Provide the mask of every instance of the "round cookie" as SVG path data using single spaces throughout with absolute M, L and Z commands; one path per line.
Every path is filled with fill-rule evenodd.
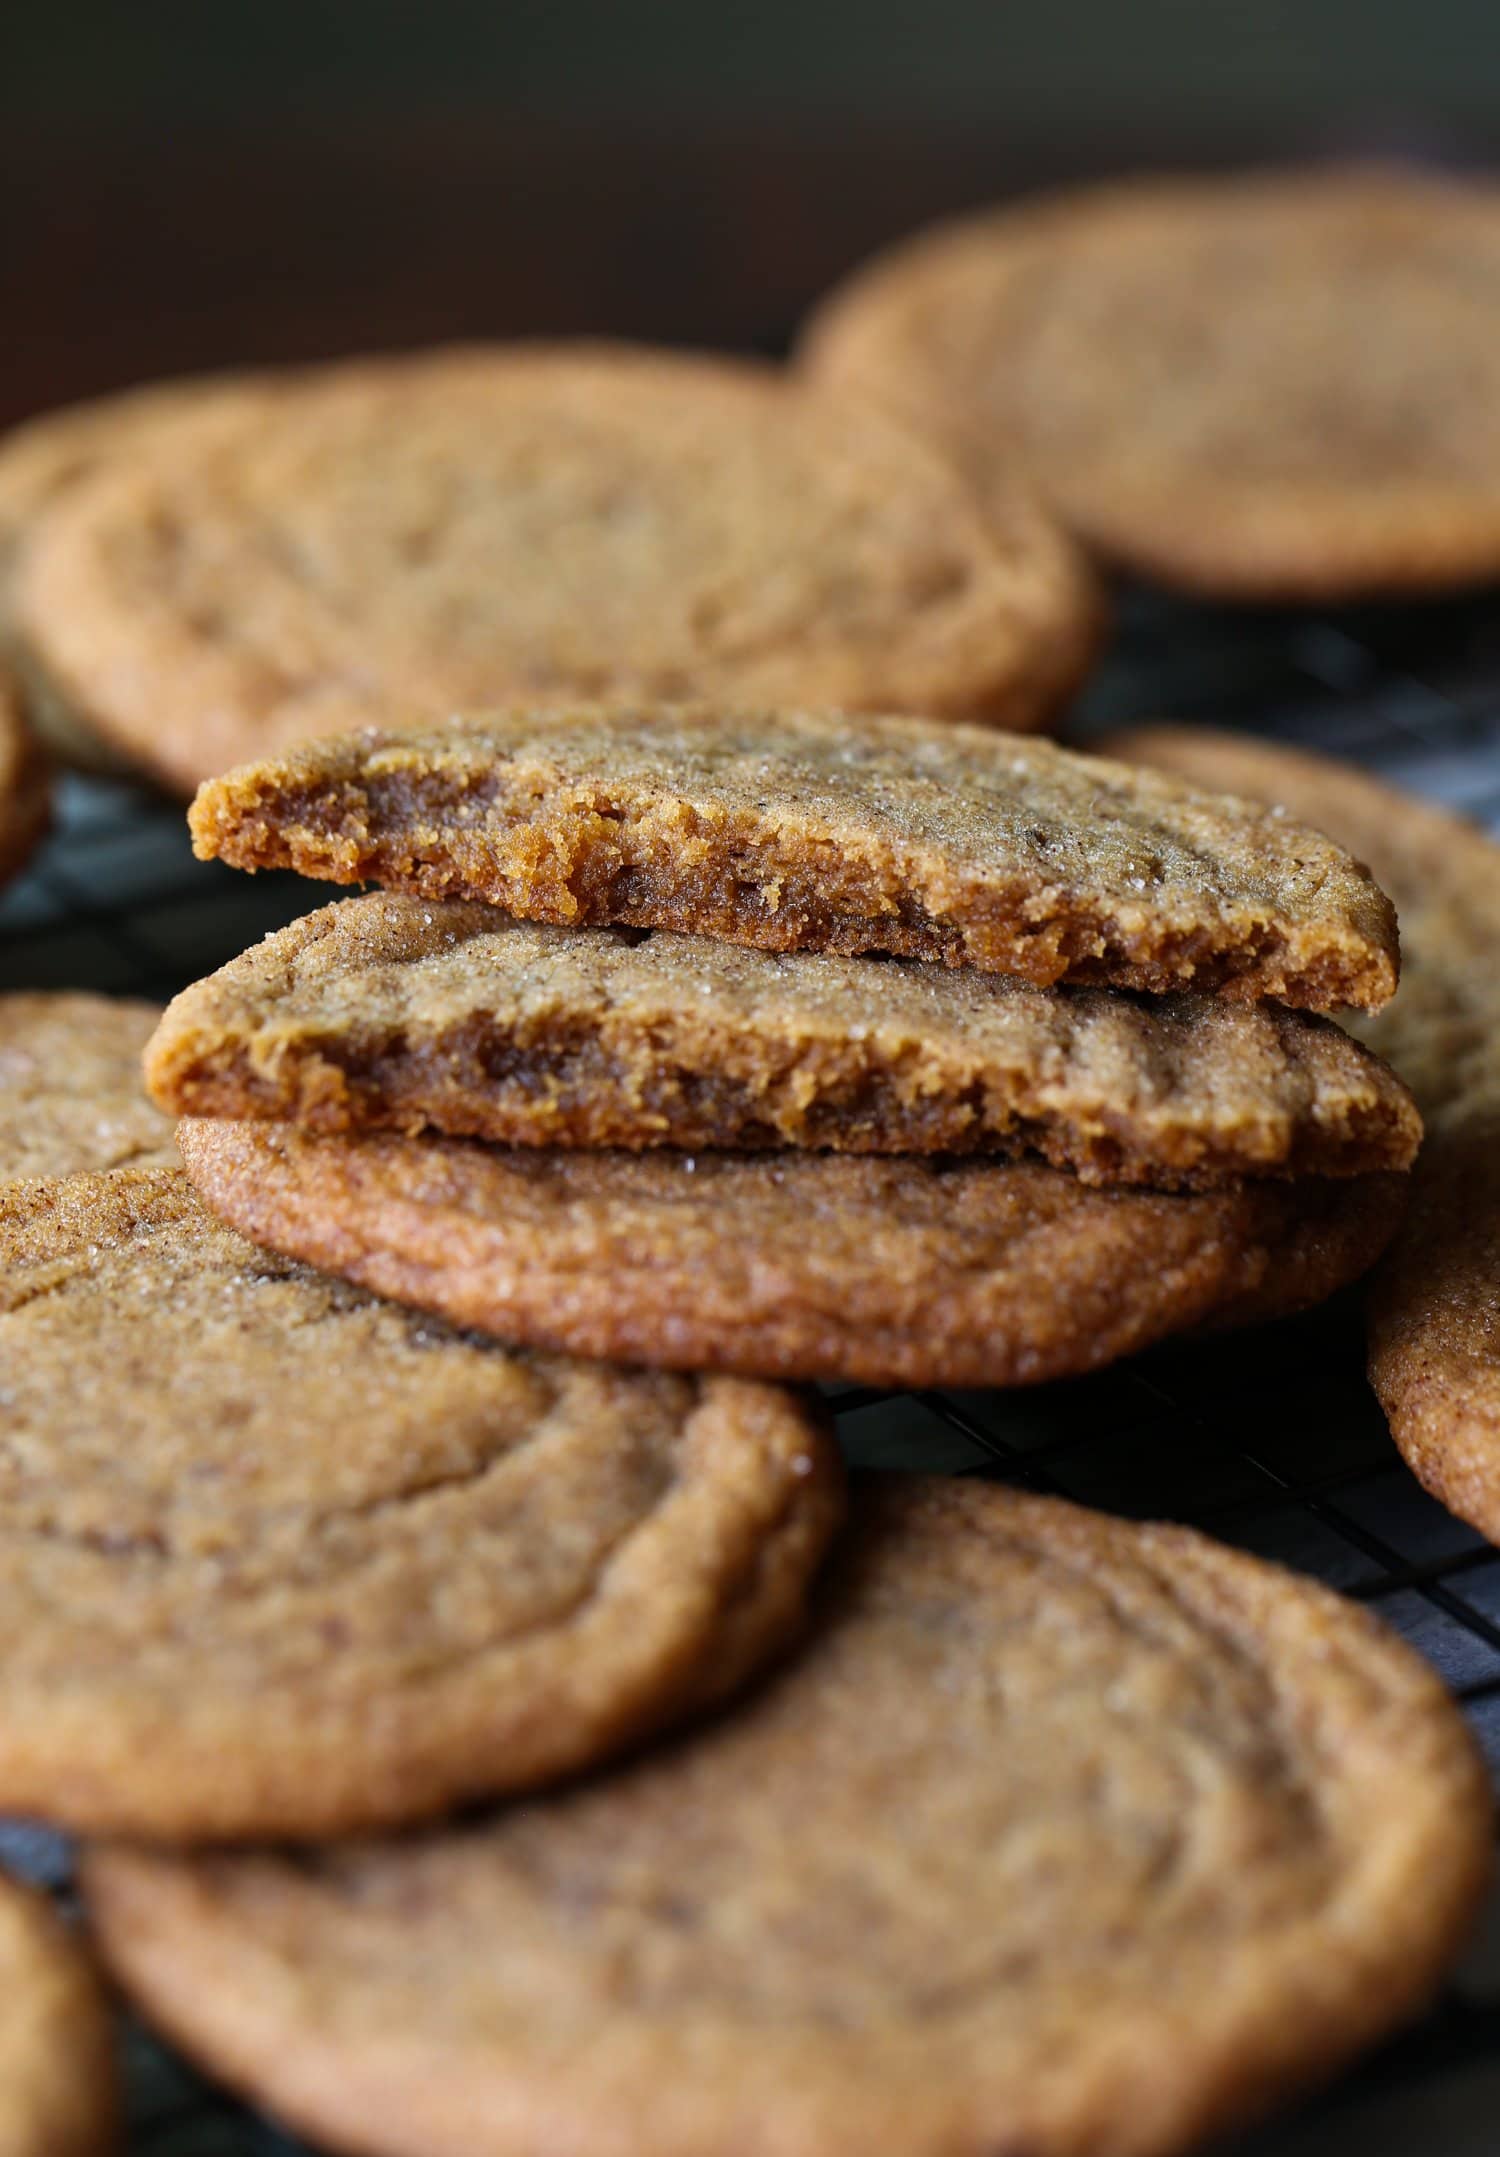
M 141 1057 L 160 1017 L 159 1007 L 143 1002 L 108 998 L 81 992 L 26 992 L 0 996 L 0 1183 L 23 1177 L 48 1177 L 126 1167 L 180 1166 L 172 1123 L 150 1102 L 141 1079 Z
M 804 1406 L 782 1392 L 721 1379 L 678 1381 L 500 1350 L 249 1247 L 206 1214 L 180 1171 L 124 1171 L 0 1189 L 0 1358 L 6 1405 L 0 1515 L 0 1805 L 79 1830 L 176 1839 L 321 1836 L 410 1819 L 498 1790 L 530 1786 L 585 1765 L 734 1687 L 790 1636 L 840 1507 L 836 1452 Z
M 913 2157 L 1166 2157 L 1321 2077 L 1428 1998 L 1472 1919 L 1490 1867 L 1490 1798 L 1473 1743 L 1431 1669 L 1363 1612 L 1316 1587 L 1180 1529 L 1130 1524 L 974 1482 L 897 1479 L 862 1492 L 807 1646 L 731 1716 L 603 1780 L 445 1832 L 283 1857 L 90 1853 L 84 1887 L 108 1959 L 145 2011 L 202 2061 L 309 2134 L 380 2157 L 520 2157 L 539 2148 L 660 2157 L 857 2157 L 882 2149 Z
M 117 2107 L 113 2031 L 103 1996 L 86 1958 L 41 1895 L 0 1873 L 0 2151 L 7 2157 L 101 2157 L 114 2148 Z
M 1354 765 L 1252 738 L 1195 726 L 1149 725 L 1110 736 L 1107 745 L 1118 756 L 1203 786 L 1230 788 L 1325 830 L 1371 868 L 1398 907 L 1402 964 L 1399 994 L 1377 1013 L 1346 1016 L 1347 1027 L 1391 1063 L 1411 1087 L 1424 1116 L 1439 1121 L 1454 1109 L 1500 1088 L 1500 974 L 1492 960 L 1500 944 L 1500 848 L 1468 821 L 1378 780 Z
M 773 954 L 708 938 L 528 925 L 486 908 L 371 892 L 304 916 L 182 993 L 169 1007 L 147 1053 L 147 1080 L 160 1106 L 190 1116 L 275 1119 L 326 1132 L 430 1129 L 512 1145 L 740 1150 L 795 1147 L 884 1154 L 1038 1155 L 1090 1182 L 1207 1189 L 1247 1175 L 1348 1174 L 1410 1167 L 1422 1127 L 1405 1089 L 1385 1067 L 1330 1022 L 1277 1005 L 1189 995 L 1138 1002 L 1100 990 L 1048 990 L 980 971 L 810 953 Z
M 311 741 L 205 784 L 188 813 L 196 854 L 248 869 L 281 868 L 342 884 L 372 882 L 426 899 L 467 899 L 560 927 L 615 924 L 692 933 L 773 950 L 871 951 L 1019 976 L 1036 984 L 1104 985 L 1160 993 L 1187 987 L 1317 1009 L 1379 1008 L 1396 990 L 1398 950 L 1394 909 L 1363 867 L 1323 837 L 1255 804 L 1197 790 L 1043 740 L 909 715 L 697 704 L 504 711 Z
M 805 1153 L 773 1156 L 540 1152 L 391 1134 L 324 1138 L 274 1124 L 199 1120 L 178 1127 L 183 1160 L 210 1207 L 250 1236 L 401 1300 L 505 1338 L 669 1369 L 728 1369 L 755 1376 L 913 1386 L 1026 1384 L 1098 1367 L 1166 1335 L 1208 1322 L 1247 1322 L 1316 1303 L 1365 1269 L 1389 1240 L 1403 1201 L 1402 1175 L 1248 1183 L 1190 1196 L 1093 1189 L 1043 1166 Z
M 803 350 L 812 378 L 831 390 L 865 392 L 950 449 L 982 488 L 993 473 L 1008 490 L 1024 472 L 1076 535 L 1102 556 L 1161 583 L 1228 599 L 1304 601 L 1434 591 L 1500 575 L 1500 193 L 1493 184 L 1390 167 L 1331 168 L 1233 177 L 1145 180 L 1024 204 L 926 232 L 857 274 L 815 316 Z
M 10 676 L 0 672 L 0 884 L 23 866 L 48 824 L 50 792 L 45 764 L 23 719 L 19 694 Z
M 1413 1173 L 1410 1215 L 1371 1284 L 1369 1374 L 1401 1452 L 1429 1490 L 1493 1541 L 1500 1542 L 1500 1323 L 1493 1286 L 1500 1275 L 1500 974 L 1500 848 L 1463 821 L 1341 764 L 1264 744 L 1182 728 L 1154 727 L 1118 738 L 1118 750 L 1205 784 L 1234 786 L 1320 823 L 1370 862 L 1399 905 L 1404 961 L 1401 992 L 1388 1008 L 1356 1027 L 1407 1078 L 1427 1119 L 1427 1135 Z
M 515 700 L 733 692 L 773 704 L 800 697 L 858 709 L 892 702 L 1014 726 L 1038 725 L 1078 679 L 1097 639 L 1098 595 L 1071 546 L 1023 492 L 980 505 L 945 463 L 880 416 L 747 363 L 607 346 L 500 348 L 340 366 L 302 379 L 189 453 L 143 454 L 68 490 L 25 549 L 13 585 L 17 634 L 57 693 L 89 722 L 177 787 L 313 734 Z
M 161 446 L 182 429 L 215 423 L 265 395 L 274 376 L 219 375 L 152 384 L 46 412 L 19 425 L 0 437 L 0 608 L 7 580 L 29 535 L 72 488 L 122 458 Z
M 130 761 L 108 747 L 58 695 L 15 631 L 11 616 L 11 585 L 24 548 L 47 515 L 74 487 L 125 458 L 178 443 L 187 445 L 222 426 L 239 424 L 240 415 L 270 394 L 282 378 L 274 376 L 220 375 L 155 384 L 57 410 L 29 420 L 0 438 L 0 644 L 22 683 L 27 717 L 47 746 L 68 763 L 95 770 L 125 770 Z
M 1368 1373 L 1398 1448 L 1421 1481 L 1444 1505 L 1495 1543 L 1500 1543 L 1500 1315 L 1495 1294 L 1500 1275 L 1500 1095 L 1498 1088 L 1459 1116 L 1438 1123 L 1412 1184 L 1412 1205 L 1402 1233 L 1370 1285 Z

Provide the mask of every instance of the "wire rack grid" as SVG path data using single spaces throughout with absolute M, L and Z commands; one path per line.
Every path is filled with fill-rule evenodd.
M 1309 1573 L 1376 1610 L 1432 1660 L 1462 1702 L 1500 1779 L 1500 1554 L 1426 1497 L 1398 1459 L 1365 1381 L 1356 1297 L 1256 1334 L 1253 1349 L 1226 1340 L 1168 1346 L 1085 1379 L 1014 1393 L 842 1391 L 832 1401 L 849 1457 L 862 1464 L 995 1476 L 1130 1515 L 1176 1518 Z M 1500 829 L 1500 598 L 1430 608 L 1308 615 L 1221 615 L 1134 594 L 1124 601 L 1120 637 L 1078 714 L 1081 731 L 1162 715 L 1227 724 L 1350 758 Z M 60 783 L 57 829 L 27 875 L 0 896 L 0 987 L 76 987 L 162 998 L 329 895 L 288 876 L 245 877 L 191 859 L 180 808 L 121 780 L 69 776 Z M 1500 2099 L 1500 1905 L 1435 2013 L 1297 2116 L 1235 2144 L 1236 2157 L 1481 2157 L 1495 2150 Z M 230 2100 L 140 2030 L 128 2035 L 129 2157 L 292 2157 L 302 2146 Z M 68 1899 L 69 1849 L 59 1838 L 18 1822 L 0 1826 L 0 1854 Z

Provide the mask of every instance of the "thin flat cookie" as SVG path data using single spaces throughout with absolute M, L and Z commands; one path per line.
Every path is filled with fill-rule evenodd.
M 11 676 L 0 672 L 0 884 L 23 867 L 49 822 L 50 790 L 46 766 L 35 741 L 23 719 L 19 693 Z
M 824 388 L 865 394 L 947 450 L 980 490 L 1029 477 L 1065 523 L 1099 555 L 1167 585 L 1236 600 L 1314 600 L 1428 592 L 1500 575 L 1500 192 L 1493 183 L 1392 167 L 1131 182 L 1004 209 L 924 233 L 858 273 L 819 310 L 804 341 L 805 371 Z
M 0 1183 L 24 1177 L 48 1177 L 125 1167 L 180 1166 L 172 1125 L 147 1096 L 141 1076 L 141 1056 L 162 1014 L 157 1005 L 78 992 L 0 994 Z
M 80 1946 L 38 1893 L 0 1873 L 0 2150 L 4 2157 L 106 2157 L 115 2147 L 117 2100 L 113 2029 L 101 1988 Z
M 420 897 L 484 901 L 521 918 L 567 926 L 621 924 L 699 934 L 764 948 L 880 952 L 1013 974 L 1044 987 L 1061 981 L 1163 992 L 1188 987 L 1318 1009 L 1385 1003 L 1398 977 L 1394 911 L 1365 870 L 1325 839 L 1263 809 L 1039 742 L 927 719 L 695 706 L 494 713 L 461 723 L 332 738 L 233 772 L 203 787 L 189 814 L 196 852 L 246 868 L 286 867 L 337 883 L 373 882 Z
M 1428 1124 L 1415 1172 L 1409 1219 L 1371 1284 L 1370 1375 L 1400 1449 L 1419 1477 L 1450 1509 L 1500 1543 L 1500 1319 L 1494 1295 L 1500 1267 L 1500 849 L 1465 822 L 1343 765 L 1259 743 L 1159 726 L 1118 738 L 1117 749 L 1205 784 L 1239 787 L 1325 825 L 1370 862 L 1399 905 L 1405 966 L 1400 997 L 1359 1029 L 1411 1084 Z
M 898 1385 L 1015 1386 L 1098 1367 L 1168 1334 L 1211 1322 L 1249 1322 L 1317 1302 L 1366 1269 L 1389 1239 L 1403 1203 L 1404 1176 L 1250 1182 L 1192 1196 L 1093 1189 L 1043 1166 L 822 1154 L 754 1155 L 508 1151 L 469 1141 L 398 1136 L 320 1137 L 275 1124 L 203 1120 L 179 1126 L 182 1157 L 209 1207 L 249 1236 L 393 1297 L 507 1339 L 670 1369 L 727 1369 L 753 1376 Z
M 440 1833 L 285 1857 L 91 1852 L 84 1887 L 109 1962 L 148 2015 L 210 2068 L 308 2134 L 374 2157 L 527 2157 L 536 2150 L 587 2150 L 599 2157 L 865 2157 L 874 2149 L 915 2157 L 1167 2157 L 1315 2082 L 1427 2001 L 1471 1922 L 1490 1867 L 1490 1796 L 1471 1738 L 1429 1667 L 1364 1612 L 1311 1584 L 1177 1528 L 1130 1524 L 991 1486 L 897 1478 L 861 1494 L 815 1628 L 800 1656 L 734 1714 L 604 1780 Z
M 147 1054 L 147 1080 L 160 1107 L 180 1115 L 283 1120 L 320 1132 L 429 1129 L 511 1145 L 736 1150 L 794 1147 L 865 1153 L 1036 1154 L 1090 1182 L 1200 1189 L 1255 1174 L 1355 1174 L 1410 1167 L 1421 1123 L 1395 1077 L 1327 1019 L 1197 995 L 1139 1001 L 1101 990 L 1042 989 L 977 971 L 816 953 L 773 954 L 700 937 L 525 925 L 482 906 L 371 893 L 306 915 L 181 994 L 169 1008 Z
M 183 790 L 226 765 L 332 730 L 520 699 L 722 693 L 770 703 L 801 697 L 860 709 L 891 701 L 1008 725 L 1039 725 L 1078 680 L 1097 642 L 1101 604 L 1081 557 L 1022 489 L 980 504 L 946 462 L 866 406 L 817 396 L 779 370 L 733 361 L 608 345 L 477 349 L 342 365 L 283 384 L 233 427 L 132 456 L 67 489 L 23 548 L 11 591 L 15 634 L 60 699 L 113 741 Z
M 687 1382 L 502 1351 L 250 1247 L 205 1214 L 181 1172 L 118 1172 L 0 1189 L 0 1349 L 6 1434 L 0 1492 L 0 1805 L 79 1830 L 171 1839 L 322 1836 L 411 1819 L 502 1789 L 532 1786 L 596 1760 L 744 1680 L 800 1623 L 806 1585 L 840 1512 L 833 1443 L 791 1395 L 715 1377 Z

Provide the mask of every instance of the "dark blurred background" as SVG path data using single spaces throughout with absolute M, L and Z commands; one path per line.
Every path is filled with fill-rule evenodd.
M 0 423 L 69 397 L 176 370 L 489 333 L 598 331 L 776 349 L 819 289 L 868 249 L 934 215 L 1034 185 L 1136 165 L 1179 166 L 1374 149 L 1480 164 L 1500 157 L 1500 0 L 1256 0 L 1058 0 L 1022 8 L 988 0 L 759 0 L 571 0 L 511 6 L 468 0 L 197 0 L 0 0 Z

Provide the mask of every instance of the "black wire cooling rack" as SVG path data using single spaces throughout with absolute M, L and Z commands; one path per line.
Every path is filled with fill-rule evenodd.
M 1310 1573 L 1375 1610 L 1429 1656 L 1462 1701 L 1500 1777 L 1500 1554 L 1427 1498 L 1398 1459 L 1364 1380 L 1358 1303 L 1353 1299 L 1243 1338 L 1167 1347 L 1086 1379 L 1016 1393 L 842 1391 L 833 1403 L 850 1457 L 864 1464 L 997 1476 L 1124 1514 L 1177 1518 Z M 1082 731 L 1148 717 L 1203 718 L 1351 758 L 1500 829 L 1500 598 L 1410 610 L 1308 615 L 1223 615 L 1128 598 L 1116 648 L 1083 699 Z M 329 894 L 285 876 L 246 877 L 191 859 L 180 809 L 121 781 L 69 776 L 61 784 L 57 830 L 25 878 L 0 896 L 0 988 L 69 986 L 164 997 Z M 1237 2157 L 1491 2157 L 1500 2146 L 1500 1906 L 1437 2011 L 1307 2109 L 1233 2146 Z M 303 2147 L 223 2096 L 139 2030 L 128 2035 L 129 2157 L 292 2157 Z M 49 1833 L 0 1825 L 0 1855 L 68 1897 L 69 1850 Z

